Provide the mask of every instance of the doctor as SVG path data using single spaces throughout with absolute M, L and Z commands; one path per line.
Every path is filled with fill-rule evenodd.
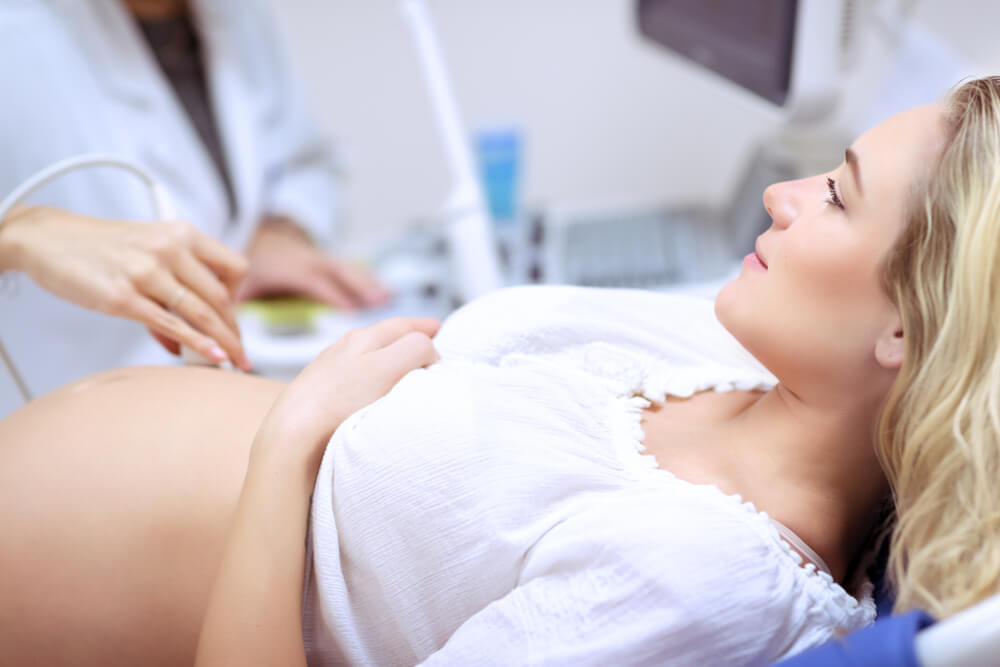
M 145 167 L 170 192 L 180 218 L 228 246 L 245 251 L 249 263 L 246 276 L 233 296 L 244 299 L 271 293 L 298 293 L 341 307 L 377 305 L 388 297 L 364 270 L 320 251 L 331 242 L 337 215 L 337 165 L 330 147 L 316 131 L 262 0 L 5 0 L 0 8 L 0 74 L 0 134 L 5 151 L 0 164 L 0 197 L 37 170 L 59 159 L 86 152 L 116 153 Z M 140 324 L 78 307 L 52 295 L 21 273 L 6 273 L 7 289 L 0 291 L 0 337 L 35 395 L 109 366 L 168 362 L 166 353 Z M 144 220 L 150 216 L 146 188 L 126 174 L 105 168 L 68 175 L 42 189 L 32 202 L 107 221 Z M 0 416 L 18 406 L 9 390 L 0 386 Z M 174 351 L 176 341 L 165 340 L 163 346 Z

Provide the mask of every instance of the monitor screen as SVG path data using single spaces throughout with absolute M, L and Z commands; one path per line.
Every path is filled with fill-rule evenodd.
M 639 29 L 644 36 L 702 65 L 779 106 L 785 104 L 790 88 L 797 5 L 797 0 L 637 0 Z

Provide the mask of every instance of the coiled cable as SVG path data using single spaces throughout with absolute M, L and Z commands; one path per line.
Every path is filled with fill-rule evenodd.
M 144 169 L 130 160 L 112 154 L 93 153 L 79 155 L 58 161 L 49 165 L 26 179 L 0 202 L 0 225 L 14 207 L 19 204 L 41 187 L 64 174 L 78 170 L 99 167 L 108 167 L 117 168 L 131 173 L 140 179 L 149 189 L 154 220 L 167 220 L 176 217 L 175 210 L 165 188 L 159 183 Z M 25 403 L 31 400 L 32 394 L 0 339 L 0 357 L 16 385 Z

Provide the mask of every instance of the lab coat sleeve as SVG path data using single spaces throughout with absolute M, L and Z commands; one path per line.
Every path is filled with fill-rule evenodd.
M 255 61 L 270 64 L 259 74 L 262 80 L 259 87 L 267 97 L 262 110 L 258 135 L 261 139 L 262 161 L 265 179 L 261 209 L 264 214 L 287 217 L 303 227 L 321 247 L 331 247 L 340 218 L 338 185 L 341 173 L 338 154 L 332 142 L 325 137 L 311 114 L 305 92 L 297 76 L 272 12 L 261 2 L 256 2 L 256 12 L 241 8 L 241 16 L 255 15 L 257 19 L 253 31 L 258 37 L 247 42 L 264 51 Z
M 61 19 L 48 3 L 26 0 L 11 0 L 0 4 L 0 92 L 0 140 L 3 146 L 3 157 L 0 161 L 0 197 L 4 197 L 30 175 L 54 161 L 93 149 L 86 141 L 87 131 L 96 123 L 75 110 L 90 109 L 94 93 L 86 79 L 80 80 L 79 52 Z M 44 199 L 34 198 L 32 202 L 59 204 L 64 203 L 50 195 L 66 185 L 64 178 L 46 187 Z M 125 187 L 131 185 L 126 177 Z

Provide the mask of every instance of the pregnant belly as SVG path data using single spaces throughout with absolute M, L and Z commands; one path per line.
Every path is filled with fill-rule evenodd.
M 124 369 L 98 374 L 40 398 L 0 422 L 0 600 L 0 646 L 4 646 L 0 664 L 191 664 L 207 594 L 246 468 L 247 455 L 256 429 L 281 387 L 279 383 L 210 369 L 172 367 Z

